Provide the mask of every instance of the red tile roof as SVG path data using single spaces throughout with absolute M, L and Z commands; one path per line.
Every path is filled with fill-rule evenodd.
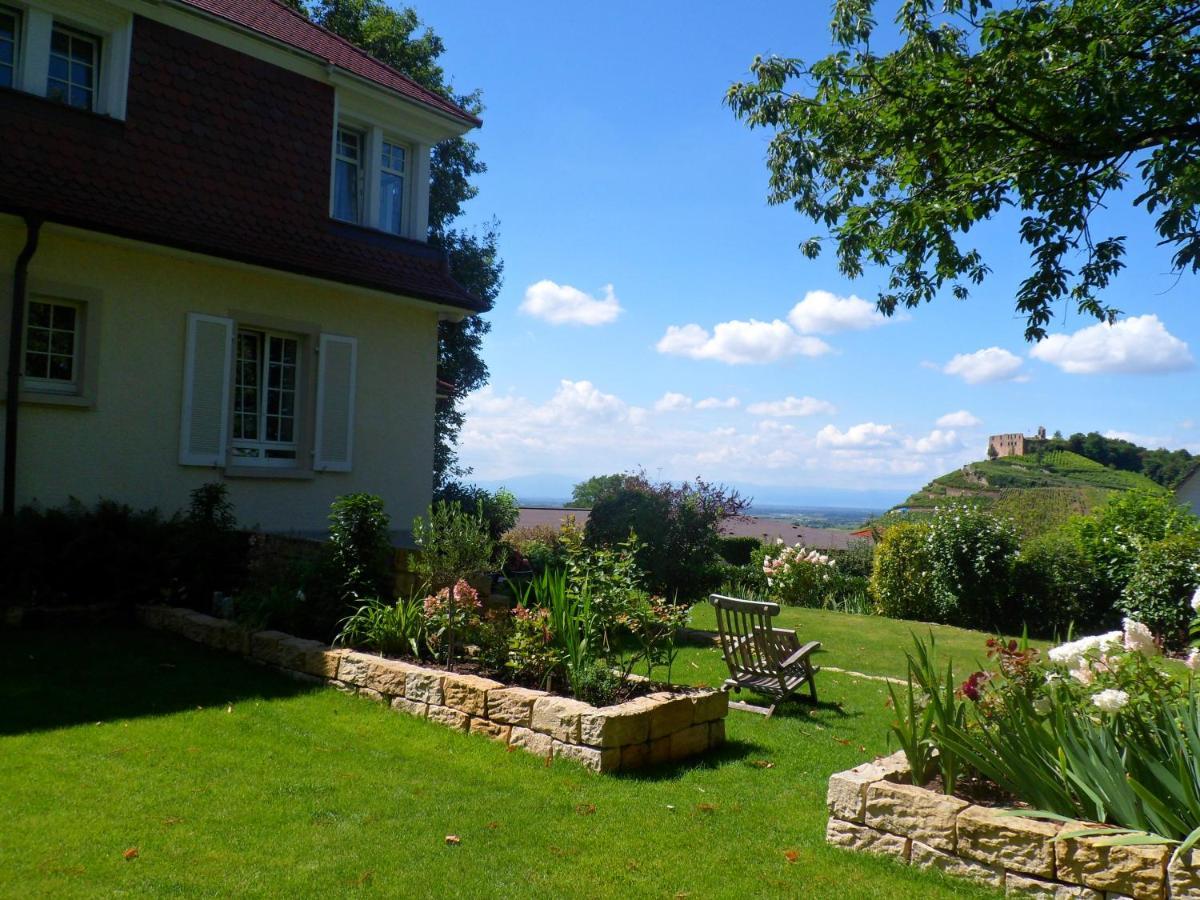
M 479 125 L 482 121 L 443 97 L 423 87 L 397 70 L 381 62 L 343 38 L 321 27 L 275 0 L 177 0 L 183 4 L 213 15 L 318 57 L 324 61 L 391 90 L 470 125 Z

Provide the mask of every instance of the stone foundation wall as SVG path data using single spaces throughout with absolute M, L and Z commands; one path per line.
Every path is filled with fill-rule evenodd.
M 892 856 L 914 866 L 939 869 L 947 873 L 1004 890 L 1006 896 L 1053 898 L 1176 900 L 1200 898 L 1200 851 L 1170 863 L 1173 847 L 1166 845 L 1099 847 L 1095 838 L 1056 839 L 1059 833 L 1088 826 L 1083 823 L 1066 824 L 1003 814 L 1001 810 L 978 806 L 912 784 L 902 753 L 832 775 L 828 785 L 827 803 L 830 815 L 826 836 L 828 842 L 844 848 Z
M 724 743 L 728 696 L 724 691 L 697 689 L 654 693 L 613 706 L 599 707 L 537 690 L 511 686 L 478 676 L 448 672 L 355 651 L 333 649 L 317 641 L 301 639 L 276 631 L 252 632 L 230 621 L 179 608 L 147 606 L 138 608 L 138 618 L 145 626 L 171 632 L 220 650 L 235 653 L 302 678 L 312 679 L 389 705 L 394 710 L 434 721 L 456 730 L 480 734 L 543 757 L 571 759 L 599 773 L 626 770 L 697 756 Z

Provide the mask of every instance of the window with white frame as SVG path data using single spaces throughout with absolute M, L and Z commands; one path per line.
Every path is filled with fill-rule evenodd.
M 360 222 L 362 183 L 362 169 L 364 137 L 362 133 L 346 127 L 338 127 L 336 139 L 333 213 L 334 217 L 346 221 L 356 223 Z
M 404 188 L 406 169 L 407 152 L 404 146 L 385 139 L 382 142 L 382 150 L 380 164 L 380 216 L 379 227 L 383 230 L 396 234 L 403 234 L 405 193 Z
M 31 298 L 27 304 L 23 354 L 23 388 L 32 391 L 66 394 L 79 393 L 81 371 L 81 340 L 83 312 L 83 304 L 64 300 L 44 298 Z
M 0 87 L 6 87 L 10 88 L 16 86 L 16 74 L 19 64 L 18 56 L 19 48 L 20 20 L 16 11 L 0 6 Z
M 380 126 L 360 127 L 343 122 L 338 124 L 335 132 L 331 213 L 336 219 L 400 235 L 408 235 L 413 226 L 410 191 L 410 167 L 413 156 L 412 148 L 393 137 L 387 137 Z
M 245 464 L 294 466 L 297 460 L 299 431 L 300 337 L 253 329 L 238 329 L 234 367 L 233 456 L 237 462 Z
M 96 108 L 96 90 L 100 50 L 100 41 L 97 37 L 56 24 L 51 33 L 49 64 L 46 97 L 80 109 L 92 111 Z

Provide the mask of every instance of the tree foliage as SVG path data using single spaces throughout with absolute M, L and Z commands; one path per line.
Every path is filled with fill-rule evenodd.
M 1123 266 L 1125 235 L 1092 233 L 1091 221 L 1118 190 L 1131 189 L 1133 203 L 1149 213 L 1178 273 L 1200 268 L 1200 5 L 1186 0 L 1015 0 L 1000 7 L 989 0 L 905 0 L 897 16 L 901 45 L 887 53 L 874 50 L 875 0 L 835 0 L 832 28 L 838 50 L 815 63 L 776 57 L 755 59 L 752 81 L 731 86 L 726 102 L 748 125 L 775 130 L 768 155 L 771 202 L 788 203 L 830 232 L 801 245 L 811 258 L 831 239 L 842 273 L 857 278 L 868 264 L 891 270 L 886 288 L 878 295 L 879 310 L 888 314 L 929 301 L 946 287 L 961 300 L 991 272 L 982 252 L 967 239 L 976 226 L 1010 208 L 1020 213 L 1019 239 L 1030 248 L 1031 268 L 1016 294 L 1016 307 L 1026 320 L 1026 339 L 1041 339 L 1060 301 L 1099 319 L 1111 320 L 1119 313 L 1098 296 Z
M 1173 488 L 1195 469 L 1198 463 L 1198 458 L 1185 449 L 1170 451 L 1163 448 L 1149 449 L 1124 439 L 1107 437 L 1097 432 L 1071 434 L 1067 439 L 1056 431 L 1056 436 L 1046 440 L 1033 442 L 1033 448 L 1038 452 L 1068 450 L 1111 468 L 1143 474 L 1164 487 Z
M 601 498 L 622 488 L 626 478 L 625 474 L 596 475 L 574 485 L 570 506 L 580 508 L 590 508 Z
M 432 150 L 428 243 L 446 252 L 454 278 L 490 310 L 500 290 L 503 266 L 498 254 L 498 224 L 493 220 L 476 229 L 462 225 L 465 204 L 479 192 L 472 180 L 487 170 L 475 142 L 461 136 L 439 143 Z M 480 92 L 457 93 L 439 62 L 445 48 L 440 36 L 422 24 L 414 8 L 393 8 L 382 0 L 285 0 L 289 6 L 400 71 L 424 87 L 447 98 L 473 114 L 482 112 Z M 434 484 L 440 488 L 464 473 L 458 465 L 456 445 L 463 418 L 459 403 L 470 393 L 488 383 L 489 371 L 480 354 L 483 338 L 490 330 L 490 323 L 480 316 L 468 316 L 460 322 L 439 323 L 438 378 L 452 386 L 449 398 L 437 403 Z

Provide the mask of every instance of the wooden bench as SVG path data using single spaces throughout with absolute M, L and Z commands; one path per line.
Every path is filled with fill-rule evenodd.
M 799 688 L 807 683 L 813 702 L 817 701 L 815 675 L 819 668 L 812 665 L 811 657 L 822 645 L 815 641 L 801 645 L 794 630 L 774 628 L 770 620 L 780 612 L 779 604 L 739 599 L 713 593 L 709 601 L 715 608 L 720 644 L 730 675 L 722 687 L 739 692 L 744 688 L 775 698 L 767 710 L 742 703 L 730 704 L 738 708 L 771 715 L 781 701 L 796 694 Z

